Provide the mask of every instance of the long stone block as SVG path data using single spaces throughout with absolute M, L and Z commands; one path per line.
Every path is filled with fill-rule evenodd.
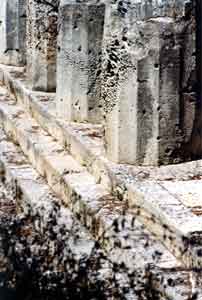
M 31 93 L 27 90 L 20 72 L 20 68 L 12 68 L 1 66 L 1 73 L 0 77 L 4 77 L 4 83 L 10 91 L 14 91 L 15 98 L 19 105 L 24 108 L 27 113 L 37 120 L 41 127 L 71 153 L 71 155 L 93 175 L 97 182 L 101 183 L 110 193 L 112 192 L 120 199 L 124 200 L 128 199 L 128 192 L 130 191 L 129 203 L 141 206 L 139 210 L 142 214 L 138 215 L 141 219 L 146 220 L 149 230 L 158 235 L 160 239 L 171 250 L 181 258 L 184 256 L 184 241 L 189 239 L 195 229 L 200 227 L 200 217 L 196 219 L 196 215 L 201 215 L 200 196 L 200 184 L 199 179 L 202 178 L 202 161 L 194 161 L 182 164 L 157 167 L 122 166 L 114 164 L 107 160 L 104 153 L 102 141 L 99 137 L 100 132 L 98 125 L 86 124 L 70 124 L 68 125 L 55 117 L 54 110 L 50 109 L 54 101 L 45 93 Z M 151 187 L 143 201 L 137 196 L 138 190 L 138 181 L 140 186 L 149 186 Z M 166 185 L 162 188 L 169 190 L 164 190 L 164 197 L 161 195 L 162 187 L 158 181 L 167 181 Z M 195 266 L 198 259 L 193 258 L 191 253 L 189 261 L 195 261 Z M 136 182 L 134 191 L 128 184 Z M 197 244 L 194 247 L 193 256 L 196 248 L 201 245 Z M 172 242 L 170 238 L 170 228 L 172 231 Z M 181 195 L 176 195 L 175 187 Z M 14 69 L 19 71 L 15 72 L 9 73 Z M 188 235 L 183 231 L 187 228 Z M 185 262 L 188 259 L 186 254 Z M 186 185 L 186 189 L 181 188 Z M 173 206 L 171 210 L 170 202 Z M 192 222 L 188 222 L 191 218 Z M 169 199 L 173 200 L 168 202 Z
M 1 41 L 0 46 L 0 62 L 5 64 L 12 65 L 25 65 L 25 35 L 26 23 L 25 4 L 25 0 L 2 0 L 0 8 L 0 37 Z
M 56 55 L 57 33 L 57 7 L 53 0 L 50 5 L 48 4 L 38 3 L 33 0 L 27 0 L 27 14 L 28 18 L 27 25 L 27 75 L 28 79 L 31 89 L 45 91 L 50 92 L 55 91 L 56 87 Z
M 11 119 L 16 118 L 21 118 L 16 123 L 16 129 L 3 118 L 3 122 L 5 126 L 7 133 L 11 134 L 10 128 L 16 138 L 18 130 L 22 130 L 25 134 L 21 134 L 20 143 L 24 147 L 30 146 L 30 150 L 27 151 L 29 158 L 33 157 L 31 153 L 34 147 L 32 143 L 25 143 L 26 136 L 30 135 L 30 129 L 33 128 L 32 134 L 33 142 L 39 137 L 37 149 L 39 150 L 37 155 L 47 157 L 52 165 L 50 172 L 56 174 L 47 176 L 47 181 L 52 180 L 52 186 L 54 190 L 61 185 L 61 190 L 65 189 L 59 177 L 62 177 L 63 169 L 66 180 L 73 188 L 76 191 L 69 194 L 70 198 L 68 201 L 75 199 L 70 206 L 74 212 L 85 225 L 90 224 L 90 219 L 94 220 L 93 225 L 88 228 L 100 242 L 107 253 L 109 259 L 114 262 L 120 265 L 123 261 L 130 272 L 134 270 L 137 275 L 138 280 L 135 286 L 135 291 L 139 289 L 139 284 L 143 288 L 145 283 L 158 292 L 165 294 L 165 299 L 187 299 L 187 295 L 191 294 L 190 270 L 186 268 L 170 254 L 168 250 L 152 235 L 130 214 L 122 215 L 122 211 L 121 207 L 123 203 L 111 198 L 97 200 L 98 194 L 92 192 L 91 188 L 93 184 L 89 177 L 81 176 L 83 168 L 77 168 L 78 164 L 71 165 L 73 161 L 67 154 L 64 165 L 64 155 L 60 164 L 58 159 L 53 160 L 51 154 L 53 143 L 49 143 L 50 137 L 44 136 L 39 127 L 38 130 L 30 118 L 25 127 L 30 123 L 29 129 L 22 128 L 20 124 L 23 117 L 20 107 L 15 107 L 11 113 Z M 0 158 L 6 171 L 4 175 L 6 179 L 9 178 L 21 192 L 21 196 L 28 195 L 29 203 L 43 220 L 47 218 L 42 209 L 43 205 L 48 209 L 51 208 L 52 193 L 44 182 L 44 181 L 29 164 L 19 148 L 7 139 L 5 135 L 1 134 L 2 138 L 0 142 Z M 177 281 L 171 291 L 169 282 Z M 48 151 L 43 147 L 48 143 L 50 147 Z M 66 221 L 71 223 L 71 212 Z M 45 164 L 40 167 L 46 169 L 49 164 Z M 81 197 L 76 200 L 76 196 L 79 191 Z M 39 163 L 39 158 L 33 163 Z M 89 240 L 87 236 L 85 245 Z M 136 299 L 134 296 L 128 299 Z M 89 191 L 85 192 L 87 186 Z M 114 210 L 111 209 L 115 203 Z M 54 200 L 58 200 L 54 195 Z M 28 135 L 25 133 L 28 129 Z M 18 113 L 20 108 L 21 114 Z M 42 147 L 38 147 L 40 143 Z
M 172 18 L 161 18 L 151 19 L 146 22 L 132 23 L 133 13 L 129 11 L 128 16 L 128 21 L 123 17 L 117 14 L 114 23 L 108 25 L 105 34 L 105 40 L 104 44 L 105 50 L 103 69 L 103 89 L 102 94 L 106 119 L 106 146 L 109 159 L 119 163 L 126 163 L 140 165 L 157 165 L 162 163 L 166 164 L 177 160 L 177 150 L 182 139 L 180 127 L 180 47 L 175 41 L 175 24 Z M 129 22 L 128 30 L 124 29 L 127 23 Z
M 101 73 L 101 64 L 102 44 L 105 8 L 104 4 L 93 4 L 79 3 L 77 4 L 66 4 L 60 7 L 60 21 L 58 41 L 57 68 L 57 112 L 58 116 L 69 121 L 78 121 L 82 122 L 87 120 L 95 123 L 101 121 L 101 105 L 100 101 L 101 87 L 101 81 L 100 77 Z

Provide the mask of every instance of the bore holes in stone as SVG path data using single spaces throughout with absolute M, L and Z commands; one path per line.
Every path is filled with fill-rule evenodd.
M 57 48 L 60 53 L 60 51 L 61 49 L 59 45 Z
M 89 56 L 92 52 L 92 50 L 90 48 L 88 51 Z
M 97 74 L 95 75 L 99 76 L 101 74 L 101 70 L 99 68 L 97 71 Z
M 125 36 L 123 36 L 122 39 L 123 41 L 127 41 L 127 37 Z
M 82 49 L 81 44 L 78 48 L 79 53 Z
M 146 110 L 144 108 L 142 111 L 143 116 L 144 115 L 146 114 Z
M 115 45 L 118 46 L 121 44 L 119 42 L 116 38 L 115 43 Z
M 168 285 L 172 287 L 176 286 L 175 285 L 175 281 L 171 278 L 170 277 L 167 281 Z
M 198 257 L 202 257 L 202 249 L 198 249 L 197 251 L 197 255 Z
M 167 154 L 171 153 L 172 150 L 170 148 L 166 148 L 165 151 L 166 155 Z
M 160 111 L 161 107 L 159 105 L 157 108 L 157 111 Z
M 157 136 L 157 137 L 158 142 L 161 138 L 160 136 Z
M 75 23 L 73 27 L 74 30 L 77 30 L 78 28 L 77 24 Z
M 157 63 L 155 63 L 154 66 L 154 68 L 159 68 L 159 64 Z
M 94 20 L 93 18 L 90 18 L 89 21 L 90 22 L 92 23 Z

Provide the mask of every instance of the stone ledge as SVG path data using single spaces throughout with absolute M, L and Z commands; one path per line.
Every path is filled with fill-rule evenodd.
M 121 259 L 121 255 L 120 251 L 127 255 L 126 251 L 133 253 L 133 264 L 129 261 L 135 271 L 141 270 L 143 278 L 144 276 L 145 268 L 151 265 L 150 269 L 152 276 L 152 281 L 155 288 L 167 298 L 175 300 L 186 300 L 192 291 L 192 284 L 190 280 L 191 271 L 186 270 L 149 232 L 135 219 L 132 233 L 126 223 L 126 229 L 118 232 L 115 237 L 117 242 L 122 240 L 130 233 L 128 244 L 136 244 L 129 250 L 118 250 L 118 246 L 113 250 L 108 251 L 109 259 L 116 262 Z M 18 146 L 14 145 L 5 135 L 1 129 L 0 150 L 0 160 L 2 164 L 2 176 L 6 179 L 6 183 L 17 192 L 16 195 L 17 197 L 18 205 L 23 205 L 23 209 L 26 205 L 25 202 L 36 212 L 40 214 L 41 218 L 45 219 L 44 208 L 45 206 L 47 211 L 51 209 L 52 201 L 60 201 L 52 192 L 43 179 L 30 165 Z M 86 231 L 81 226 L 80 233 L 84 239 L 85 245 L 89 241 L 91 246 L 92 242 Z M 72 222 L 72 217 L 71 213 L 66 207 L 66 217 L 65 222 Z M 77 245 L 79 250 L 83 249 L 89 251 L 83 245 L 81 248 Z M 171 288 L 170 282 L 175 283 Z M 82 237 L 80 241 L 82 245 Z
M 129 204 L 138 211 L 139 217 L 158 238 L 178 257 L 184 261 L 189 266 L 201 267 L 201 260 L 200 255 L 201 247 L 200 242 L 193 242 L 193 237 L 195 241 L 201 236 L 201 217 L 196 215 L 194 212 L 199 211 L 195 204 L 190 208 L 184 199 L 188 193 L 183 193 L 180 198 L 168 190 L 164 190 L 164 198 L 161 199 L 160 194 L 163 185 L 173 181 L 189 183 L 198 181 L 197 185 L 200 186 L 200 180 L 202 177 L 202 161 L 197 161 L 176 165 L 164 166 L 160 168 L 154 167 L 138 167 L 126 165 L 120 165 L 109 162 L 105 157 L 104 145 L 102 138 L 102 126 L 89 124 L 80 124 L 72 123 L 68 125 L 57 119 L 53 112 L 54 110 L 54 94 L 34 93 L 28 90 L 22 75 L 22 69 L 10 67 L 0 66 L 1 80 L 15 97 L 20 105 L 40 124 L 42 128 L 54 137 L 90 173 L 95 177 L 96 181 L 106 189 L 106 194 L 111 192 L 120 199 L 129 200 Z M 171 199 L 175 206 L 169 207 L 166 199 Z M 186 224 L 186 232 L 184 229 L 184 224 Z M 190 240 L 194 246 L 189 245 Z M 173 235 L 171 240 L 170 231 Z M 145 188 L 140 189 L 140 185 Z M 196 196 L 200 195 L 200 191 Z M 176 214 L 172 212 L 176 210 Z

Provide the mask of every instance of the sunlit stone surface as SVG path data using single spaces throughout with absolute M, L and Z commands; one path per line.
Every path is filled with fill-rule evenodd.
M 95 123 L 101 121 L 101 108 L 100 104 L 101 90 L 101 81 L 100 77 L 101 73 L 102 41 L 104 25 L 105 7 L 103 4 L 87 4 L 83 3 L 79 4 L 67 4 L 61 5 L 59 18 L 60 18 L 58 45 L 57 76 L 57 110 L 58 116 L 68 121 L 91 121 Z
M 154 7 L 147 11 L 153 17 L 146 20 L 136 13 L 141 11 L 137 10 L 137 3 L 130 4 L 123 2 L 118 4 L 111 4 L 106 7 L 106 15 L 103 48 L 103 68 L 102 97 L 106 121 L 106 147 L 109 159 L 119 163 L 126 163 L 140 165 L 156 165 L 180 162 L 190 158 L 192 146 L 188 148 L 186 144 L 190 139 L 190 133 L 193 129 L 196 102 L 195 91 L 196 78 L 195 73 L 195 61 L 196 57 L 194 47 L 195 34 L 192 30 L 194 24 L 192 6 L 187 4 L 179 6 L 185 18 L 179 21 L 180 14 L 171 17 L 170 9 L 175 10 L 174 3 L 170 8 L 157 13 L 160 17 L 155 17 Z
M 73 299 L 132 300 L 202 300 L 202 164 L 201 103 L 199 88 L 201 80 L 201 28 L 202 5 L 200 1 L 161 0 L 103 1 L 34 0 L 20 1 L 3 1 L 0 10 L 0 104 L 0 298 L 13 295 L 15 300 Z

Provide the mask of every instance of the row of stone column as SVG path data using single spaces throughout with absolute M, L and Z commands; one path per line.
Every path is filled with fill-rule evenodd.
M 39 3 L 35 0 L 26 0 L 27 18 L 27 29 L 26 50 L 28 78 L 32 89 L 51 92 L 56 90 L 56 108 L 57 116 L 67 121 L 99 123 L 104 123 L 105 129 L 105 141 L 108 158 L 115 162 L 142 165 L 155 165 L 180 161 L 185 143 L 184 132 L 180 122 L 182 118 L 181 88 L 182 58 L 181 54 L 182 30 L 176 27 L 175 14 L 189 14 L 189 4 L 186 12 L 183 0 L 176 0 L 174 6 L 162 0 L 154 1 L 122 1 L 110 3 L 71 3 L 65 0 L 60 2 L 59 13 L 56 6 Z M 194 119 L 194 106 L 189 115 Z M 166 17 L 157 17 L 158 13 Z

